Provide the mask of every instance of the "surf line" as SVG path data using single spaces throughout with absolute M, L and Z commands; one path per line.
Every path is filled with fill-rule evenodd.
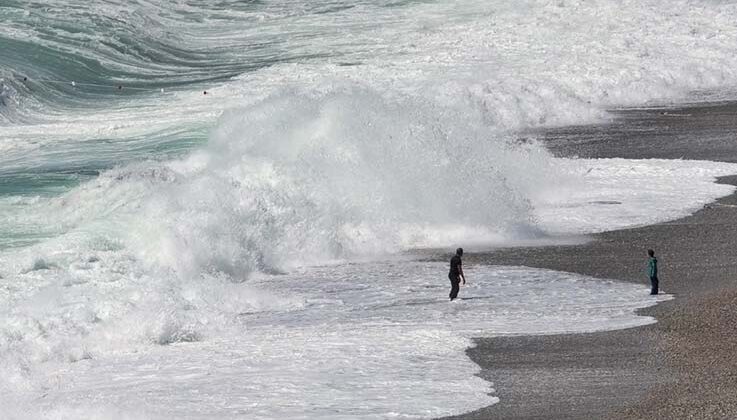
M 21 80 L 16 79 L 25 85 L 29 82 L 53 84 L 57 84 L 68 85 L 73 87 L 82 86 L 108 88 L 112 88 L 119 91 L 125 90 L 146 91 L 152 92 L 157 91 L 161 93 L 165 93 L 165 88 L 149 88 L 126 86 L 122 84 L 114 84 L 114 85 L 94 83 L 84 82 L 80 82 L 65 80 L 43 79 L 31 79 L 25 75 Z M 202 95 L 207 95 L 210 93 L 206 90 L 204 90 Z M 0 85 L 4 80 L 0 79 Z

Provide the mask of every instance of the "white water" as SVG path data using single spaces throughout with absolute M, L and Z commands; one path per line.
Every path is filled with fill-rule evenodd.
M 644 286 L 626 285 L 548 271 L 503 267 L 473 267 L 462 295 L 474 299 L 447 304 L 446 265 L 405 260 L 384 262 L 388 255 L 417 248 L 465 246 L 469 250 L 516 243 L 555 242 L 562 237 L 681 218 L 734 188 L 713 183 L 716 176 L 737 173 L 737 166 L 712 162 L 555 159 L 534 141 L 520 145 L 518 129 L 605 120 L 605 107 L 682 99 L 691 91 L 737 83 L 735 47 L 737 6 L 720 2 L 672 2 L 664 12 L 662 2 L 463 1 L 380 5 L 363 3 L 332 13 L 316 13 L 307 5 L 274 3 L 255 11 L 211 14 L 204 5 L 175 3 L 165 7 L 141 1 L 126 15 L 127 2 L 44 9 L 57 22 L 88 22 L 87 12 L 132 24 L 115 30 L 146 34 L 132 40 L 168 39 L 178 48 L 215 52 L 211 58 L 219 67 L 255 59 L 249 46 L 259 40 L 275 41 L 262 67 L 219 82 L 198 82 L 169 90 L 120 98 L 62 89 L 23 88 L 3 66 L 2 111 L 9 121 L 0 134 L 0 174 L 80 167 L 113 167 L 90 181 L 51 196 L 35 192 L 0 197 L 1 233 L 11 239 L 37 239 L 37 244 L 0 252 L 0 406 L 9 418 L 347 418 L 428 417 L 465 412 L 497 401 L 463 352 L 475 335 L 542 334 L 621 328 L 652 322 L 633 311 L 655 303 Z M 104 71 L 140 69 L 140 75 L 194 79 L 202 67 L 153 63 L 109 49 L 107 32 L 87 34 L 55 28 L 49 36 L 19 17 L 0 29 L 4 37 L 28 40 L 100 62 Z M 149 153 L 159 145 L 171 147 L 206 132 L 207 142 L 174 159 Z M 62 77 L 43 65 L 36 76 Z
M 467 269 L 470 283 L 461 293 L 472 300 L 447 303 L 446 265 L 405 260 L 374 263 L 358 259 L 392 247 L 436 245 L 463 238 L 483 246 L 525 236 L 519 229 L 506 233 L 463 225 L 439 226 L 421 218 L 416 224 L 393 222 L 396 235 L 381 235 L 384 225 L 365 216 L 360 229 L 341 219 L 350 195 L 330 206 L 305 205 L 309 199 L 277 200 L 283 190 L 300 198 L 299 184 L 274 180 L 275 165 L 227 159 L 227 154 L 207 157 L 205 153 L 161 167 L 111 172 L 81 189 L 54 199 L 40 207 L 46 220 L 73 225 L 67 234 L 35 246 L 5 253 L 1 255 L 3 340 L 3 405 L 16 406 L 19 417 L 73 418 L 77 416 L 112 418 L 342 418 L 429 417 L 459 413 L 496 402 L 488 384 L 473 376 L 478 369 L 463 353 L 472 336 L 577 332 L 630 327 L 653 321 L 633 314 L 636 309 L 656 303 L 644 287 L 527 268 L 477 267 Z M 713 177 L 735 171 L 734 165 L 700 162 L 612 160 L 558 160 L 558 169 L 568 183 L 538 187 L 528 203 L 536 228 L 578 233 L 681 216 L 733 188 L 712 183 Z M 306 268 L 337 247 L 353 263 Z M 393 204 L 380 189 L 371 196 L 381 207 L 346 207 L 379 212 Z M 243 284 L 250 269 L 272 270 L 290 267 L 288 275 L 253 275 Z M 254 214 L 285 214 L 249 224 Z M 101 219 L 90 218 L 98 206 L 111 212 Z M 206 168 L 214 161 L 225 176 L 218 177 Z M 255 191 L 270 200 L 253 202 L 247 198 Z M 333 216 L 315 213 L 314 207 L 335 209 Z M 323 176 L 317 187 L 334 180 Z
M 48 374 L 43 384 L 44 398 L 32 392 L 16 392 L 16 405 L 33 398 L 39 418 L 74 418 L 82 407 L 110 407 L 104 418 L 342 418 L 433 417 L 472 410 L 497 401 L 489 384 L 474 376 L 479 368 L 462 354 L 472 337 L 481 335 L 579 332 L 630 327 L 652 322 L 650 318 L 632 316 L 635 309 L 654 304 L 658 299 L 648 296 L 646 287 L 605 281 L 549 271 L 507 267 L 467 267 L 469 284 L 463 287 L 461 301 L 446 302 L 447 285 L 438 278 L 446 264 L 394 260 L 303 269 L 286 276 L 260 276 L 244 288 L 210 278 L 208 285 L 180 283 L 168 290 L 151 278 L 122 290 L 119 284 L 84 284 L 63 285 L 40 302 L 40 298 L 15 307 L 18 312 L 32 311 L 47 322 L 45 339 L 38 339 L 16 356 L 33 367 L 34 358 L 44 358 Z M 180 299 L 178 314 L 161 303 Z M 75 337 L 73 331 L 87 331 L 91 334 Z M 98 262 L 88 269 L 100 270 Z
M 605 117 L 604 107 L 683 99 L 696 90 L 721 89 L 737 85 L 737 57 L 730 52 L 735 49 L 737 5 L 718 1 L 674 1 L 665 9 L 660 1 L 481 1 L 419 2 L 410 4 L 349 2 L 274 3 L 254 10 L 212 10 L 205 5 L 170 4 L 165 7 L 143 1 L 93 3 L 68 0 L 70 7 L 46 9 L 62 27 L 49 29 L 55 37 L 41 37 L 41 27 L 31 24 L 3 25 L 0 34 L 19 40 L 35 40 L 41 45 L 60 48 L 100 62 L 108 71 L 134 68 L 143 75 L 160 74 L 179 77 L 174 63 L 159 68 L 134 56 L 110 56 L 107 33 L 76 34 L 81 40 L 71 45 L 67 26 L 89 25 L 87 13 L 125 22 L 134 39 L 144 44 L 152 40 L 207 54 L 214 65 L 253 61 L 273 66 L 245 73 L 231 81 L 200 83 L 188 89 L 175 89 L 102 103 L 93 98 L 86 108 L 37 109 L 32 93 L 19 90 L 5 99 L 10 108 L 28 113 L 33 123 L 8 125 L 0 145 L 3 166 L 15 165 L 24 152 L 37 151 L 24 159 L 44 161 L 52 151 L 55 159 L 79 159 L 79 148 L 102 137 L 108 142 L 108 151 L 160 141 L 173 133 L 211 126 L 221 111 L 253 103 L 286 88 L 304 92 L 324 92 L 344 83 L 376 90 L 381 96 L 418 95 L 434 107 L 456 104 L 466 113 L 481 113 L 486 129 L 513 129 L 594 121 Z M 353 6 L 331 14 L 318 12 L 342 5 Z M 306 57 L 295 63 L 281 61 L 285 56 Z M 191 19 L 198 6 L 203 20 Z M 76 100 L 73 92 L 57 96 Z M 265 52 L 252 47 L 267 44 Z

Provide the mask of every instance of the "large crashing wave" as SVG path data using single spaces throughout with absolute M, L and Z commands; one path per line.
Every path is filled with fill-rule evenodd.
M 452 229 L 466 228 L 501 236 L 535 233 L 526 190 L 539 187 L 527 183 L 527 179 L 546 176 L 544 163 L 531 174 L 525 164 L 535 153 L 525 149 L 518 149 L 494 136 L 483 123 L 481 115 L 470 110 L 438 109 L 416 101 L 389 101 L 370 91 L 351 88 L 307 97 L 291 94 L 277 95 L 251 107 L 227 113 L 206 149 L 193 155 L 187 162 L 196 168 L 189 176 L 185 208 L 198 199 L 217 203 L 214 224 L 227 232 L 199 231 L 196 223 L 189 226 L 198 238 L 210 238 L 209 248 L 226 237 L 247 250 L 248 258 L 239 254 L 236 259 L 273 265 L 308 256 L 346 257 L 379 251 L 390 252 L 413 246 L 446 244 L 455 240 Z M 546 158 L 544 152 L 536 151 L 541 162 Z
M 557 160 L 532 142 L 518 141 L 520 131 L 544 126 L 595 121 L 606 117 L 605 107 L 684 98 L 695 90 L 737 85 L 735 3 L 675 1 L 664 11 L 662 1 L 470 1 L 240 2 L 60 1 L 31 10 L 25 2 L 10 0 L 0 5 L 0 169 L 0 181 L 13 180 L 12 193 L 0 197 L 0 235 L 10 244 L 35 244 L 0 252 L 0 354 L 0 396 L 51 388 L 48 364 L 84 361 L 145 346 L 202 340 L 236 324 L 243 313 L 300 311 L 307 304 L 297 292 L 280 296 L 239 283 L 259 275 L 333 259 L 350 259 L 418 247 L 525 240 L 546 234 L 539 216 L 563 219 L 561 233 L 587 232 L 680 216 L 730 189 L 711 186 L 711 177 L 731 173 L 731 166 L 613 162 L 597 164 Z M 76 171 L 95 174 L 90 181 L 53 183 L 56 175 Z M 592 201 L 619 203 L 596 208 L 596 224 L 585 213 Z
M 15 290 L 1 297 L 7 304 L 0 348 L 9 356 L 0 365 L 6 379 L 0 388 L 33 387 L 35 371 L 42 363 L 74 362 L 148 345 L 202 340 L 234 325 L 243 312 L 288 311 L 305 307 L 300 296 L 279 296 L 243 285 L 255 271 L 274 272 L 330 260 L 379 255 L 420 246 L 442 246 L 460 241 L 495 242 L 540 236 L 529 197 L 564 178 L 555 168 L 547 152 L 534 146 L 521 147 L 485 125 L 482 111 L 439 106 L 407 96 L 389 98 L 364 87 L 346 86 L 312 94 L 282 91 L 252 105 L 224 114 L 208 145 L 179 160 L 141 162 L 116 168 L 59 196 L 23 201 L 24 212 L 13 214 L 14 225 L 32 228 L 42 226 L 54 230 L 55 237 L 30 247 L 0 253 L 0 274 Z
M 547 187 L 571 181 L 543 149 L 514 141 L 519 131 L 541 126 L 590 121 L 603 117 L 606 106 L 685 96 L 689 91 L 737 83 L 737 61 L 731 51 L 737 6 L 721 2 L 674 2 L 665 13 L 660 2 L 504 1 L 345 3 L 327 2 L 220 3 L 212 6 L 199 2 L 163 6 L 144 1 L 89 3 L 70 0 L 41 10 L 24 10 L 21 1 L 0 6 L 11 23 L 0 29 L 0 46 L 13 61 L 0 63 L 4 122 L 0 171 L 18 180 L 44 178 L 48 172 L 108 168 L 97 178 L 52 198 L 35 198 L 32 186 L 22 196 L 0 201 L 0 214 L 12 222 L 3 230 L 19 244 L 65 235 L 111 236 L 153 267 L 168 267 L 188 277 L 217 271 L 240 278 L 255 270 L 278 270 L 303 263 L 425 246 L 448 246 L 462 240 L 499 241 L 539 236 L 531 199 Z M 143 88 L 176 87 L 165 93 L 141 91 L 119 94 L 96 85 L 123 81 Z M 209 89 L 209 96 L 199 91 L 206 73 L 216 80 L 238 75 Z M 75 87 L 51 82 L 87 77 L 94 84 Z M 189 154 L 180 160 L 169 159 L 172 150 Z M 27 72 L 31 82 L 18 81 Z
M 539 236 L 530 199 L 543 189 L 571 180 L 540 147 L 515 142 L 516 133 L 531 127 L 591 121 L 604 116 L 603 106 L 642 102 L 654 98 L 678 98 L 693 90 L 737 83 L 736 58 L 724 52 L 733 45 L 735 4 L 675 2 L 666 13 L 659 2 L 597 2 L 568 1 L 417 3 L 242 3 L 157 5 L 146 2 L 85 3 L 69 0 L 65 6 L 23 11 L 21 2 L 0 7 L 12 24 L 0 30 L 0 48 L 38 53 L 9 55 L 15 61 L 0 63 L 6 123 L 0 144 L 2 169 L 24 180 L 54 171 L 117 167 L 58 197 L 0 202 L 0 212 L 13 222 L 9 230 L 19 243 L 66 233 L 103 231 L 128 245 L 150 265 L 173 268 L 191 277 L 201 272 L 224 272 L 239 278 L 254 270 L 284 269 L 296 264 L 424 246 L 448 246 L 460 240 L 499 241 Z M 129 83 L 145 88 L 180 86 L 167 94 L 139 92 L 120 94 L 80 83 L 79 87 L 34 81 L 38 78 L 67 80 L 94 76 L 94 83 Z M 199 91 L 206 72 L 216 79 L 241 75 L 213 87 L 207 97 Z M 163 159 L 172 150 L 191 153 L 180 161 Z M 193 148 L 191 139 L 207 132 L 207 145 Z M 113 219 L 120 228 L 98 228 Z M 18 82 L 25 71 L 32 82 Z M 50 24 L 36 25 L 40 16 Z
M 312 95 L 283 92 L 251 106 L 226 113 L 207 146 L 182 160 L 142 163 L 106 172 L 97 179 L 49 202 L 51 211 L 43 209 L 40 218 L 50 217 L 71 232 L 99 224 L 124 225 L 121 235 L 132 250 L 139 250 L 151 264 L 167 266 L 187 274 L 220 271 L 241 279 L 254 270 L 281 270 L 297 264 L 393 252 L 412 247 L 441 246 L 460 241 L 494 242 L 538 235 L 528 197 L 565 177 L 556 173 L 546 152 L 534 146 L 521 147 L 505 140 L 483 123 L 483 115 L 470 109 L 439 108 L 407 98 L 390 100 L 366 89 L 347 87 Z

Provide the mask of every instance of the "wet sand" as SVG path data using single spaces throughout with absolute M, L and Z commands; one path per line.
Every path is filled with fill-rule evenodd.
M 737 418 L 737 237 L 737 195 L 732 194 L 688 217 L 667 223 L 594 235 L 592 242 L 581 245 L 515 248 L 464 256 L 465 264 L 520 265 L 558 270 L 645 284 L 646 249 L 654 248 L 659 259 L 661 288 L 676 298 L 640 312 L 657 318 L 658 323 L 638 328 L 608 332 L 549 336 L 484 338 L 476 340 L 477 346 L 468 350 L 468 355 L 481 366 L 481 376 L 495 384 L 500 403 L 453 419 L 665 419 L 683 418 L 722 419 Z M 711 103 L 679 107 L 615 111 L 613 122 L 594 126 L 570 127 L 547 131 L 543 136 L 553 153 L 559 156 L 704 159 L 737 162 L 737 103 Z M 737 186 L 737 177 L 727 177 L 719 181 Z

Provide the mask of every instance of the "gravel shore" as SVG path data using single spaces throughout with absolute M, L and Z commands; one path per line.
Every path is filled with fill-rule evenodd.
M 581 245 L 514 248 L 464 256 L 466 264 L 520 265 L 573 272 L 604 278 L 647 284 L 645 273 L 646 249 L 654 248 L 659 259 L 661 287 L 676 298 L 640 312 L 657 318 L 657 324 L 621 331 L 551 336 L 486 338 L 476 340 L 477 345 L 467 353 L 482 369 L 481 376 L 495 383 L 501 402 L 495 405 L 453 419 L 676 419 L 737 419 L 737 237 L 737 195 L 730 195 L 686 218 L 653 226 L 602 233 L 594 236 L 594 241 Z M 553 153 L 563 156 L 645 158 L 680 158 L 737 161 L 737 105 L 730 103 L 711 103 L 677 107 L 614 111 L 616 118 L 609 124 L 558 129 L 547 132 L 544 136 Z M 719 181 L 737 186 L 737 177 L 727 177 Z

